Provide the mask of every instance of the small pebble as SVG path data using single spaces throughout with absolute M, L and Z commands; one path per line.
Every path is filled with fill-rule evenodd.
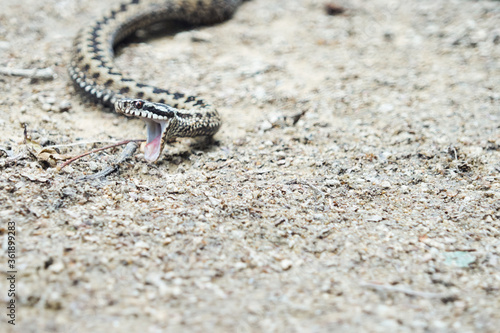
M 70 104 L 72 103 L 66 100 L 64 101 L 62 101 L 58 106 L 58 111 L 61 112 L 65 112 L 70 110 L 72 105 Z
M 293 264 L 291 260 L 284 260 L 280 263 L 282 270 L 284 270 L 285 271 L 290 269 L 291 268 Z

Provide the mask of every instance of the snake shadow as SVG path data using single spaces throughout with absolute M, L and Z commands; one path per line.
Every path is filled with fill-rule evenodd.
M 156 163 L 156 165 L 172 164 L 176 165 L 180 164 L 180 161 L 191 163 L 190 157 L 193 155 L 200 155 L 206 152 L 212 151 L 220 146 L 220 141 L 210 136 L 203 136 L 192 138 L 175 138 L 168 142 L 165 150 L 160 158 Z M 118 56 L 123 49 L 134 44 L 145 43 L 174 36 L 179 33 L 196 30 L 202 27 L 207 27 L 212 25 L 196 25 L 187 23 L 183 21 L 173 20 L 151 24 L 153 25 L 140 29 L 133 34 L 122 40 L 114 49 L 115 55 Z M 172 151 L 168 148 L 174 145 L 178 146 Z

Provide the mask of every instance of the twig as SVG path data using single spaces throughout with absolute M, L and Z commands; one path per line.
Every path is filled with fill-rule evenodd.
M 53 148 L 60 148 L 77 146 L 82 145 L 89 145 L 101 143 L 114 143 L 117 141 L 111 140 L 103 140 L 101 141 L 85 141 L 72 143 L 66 144 L 55 145 L 45 146 L 44 148 L 48 149 Z
M 20 69 L 4 67 L 0 67 L 0 75 L 17 76 L 26 77 L 34 79 L 51 80 L 55 79 L 55 73 L 50 67 L 46 68 L 38 69 Z
M 140 140 L 127 140 L 121 141 L 117 143 L 103 147 L 95 149 L 92 150 L 76 156 L 63 163 L 57 168 L 58 170 L 59 171 L 76 160 L 93 153 L 108 149 L 127 144 L 132 142 L 134 143 L 146 141 L 142 139 Z
M 80 177 L 77 181 L 83 181 L 96 179 L 105 177 L 110 174 L 117 171 L 122 163 L 132 156 L 135 152 L 139 146 L 138 142 L 144 140 L 131 140 L 127 144 L 119 158 L 109 166 L 100 172 L 92 175 Z
M 31 138 L 28 133 L 28 128 L 27 124 L 23 122 L 22 124 L 21 122 L 21 126 L 23 129 L 23 144 L 26 144 L 29 140 L 30 142 Z
M 371 283 L 365 282 L 361 282 L 361 286 L 370 288 L 379 291 L 397 292 L 406 294 L 406 295 L 425 298 L 439 298 L 441 299 L 450 297 L 452 295 L 441 293 L 434 293 L 417 291 L 401 287 Z

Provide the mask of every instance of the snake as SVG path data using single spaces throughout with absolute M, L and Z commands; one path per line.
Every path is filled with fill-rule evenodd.
M 147 138 L 143 156 L 150 163 L 158 160 L 167 142 L 176 137 L 212 136 L 218 131 L 222 123 L 220 115 L 212 105 L 201 98 L 139 82 L 122 74 L 113 61 L 116 47 L 127 38 L 138 31 L 160 22 L 183 22 L 193 25 L 210 25 L 220 23 L 230 18 L 243 0 L 131 0 L 119 4 L 112 8 L 102 16 L 81 29 L 74 40 L 70 63 L 68 67 L 68 73 L 78 91 L 110 110 L 129 117 L 136 117 L 145 121 L 146 125 Z

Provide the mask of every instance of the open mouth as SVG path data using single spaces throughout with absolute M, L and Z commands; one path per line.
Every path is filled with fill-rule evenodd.
M 147 129 L 147 141 L 146 145 L 144 149 L 144 155 L 146 160 L 152 162 L 156 161 L 159 157 L 161 153 L 162 149 L 162 138 L 165 130 L 167 126 L 167 121 L 158 121 L 158 122 L 148 119 L 144 119 L 146 123 Z

